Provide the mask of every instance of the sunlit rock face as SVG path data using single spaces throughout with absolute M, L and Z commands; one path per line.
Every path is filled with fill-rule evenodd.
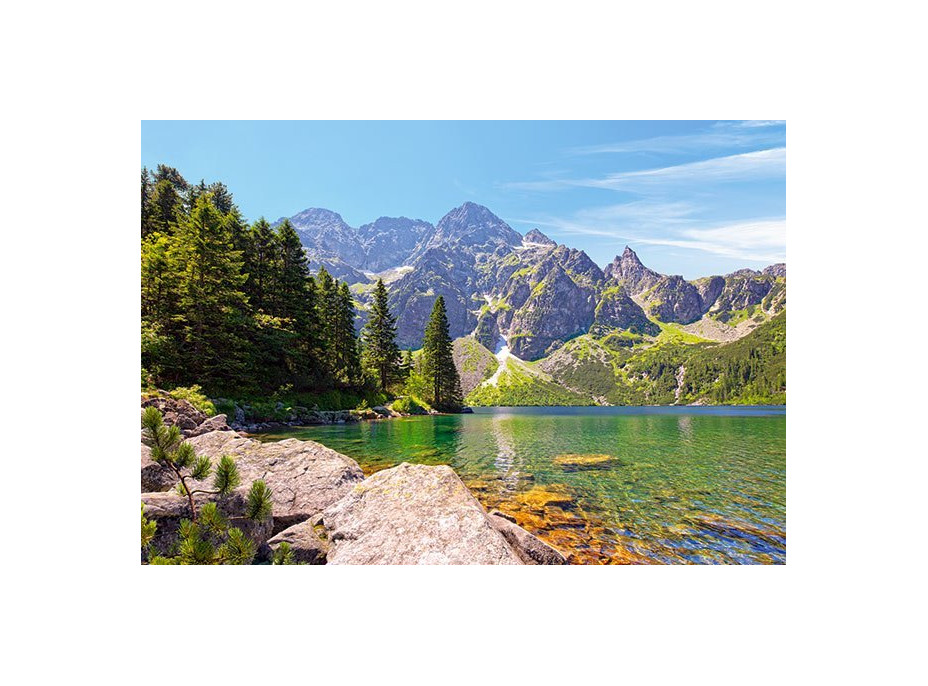
M 473 335 L 489 349 L 501 335 L 509 338 L 512 353 L 530 361 L 554 352 L 569 339 L 585 333 L 604 334 L 609 331 L 627 331 L 639 335 L 658 336 L 660 324 L 699 325 L 701 332 L 722 341 L 746 335 L 754 325 L 785 308 L 785 264 L 774 264 L 761 271 L 746 269 L 723 276 L 710 276 L 691 281 L 677 275 L 663 275 L 645 266 L 629 246 L 602 270 L 584 251 L 560 245 L 536 228 L 523 236 L 483 205 L 467 202 L 449 212 L 434 225 L 420 219 L 382 217 L 357 229 L 349 226 L 337 212 L 313 207 L 290 217 L 307 251 L 313 271 L 323 266 L 337 278 L 353 285 L 359 308 L 358 327 L 364 323 L 364 309 L 372 283 L 382 275 L 388 283 L 391 307 L 397 319 L 398 342 L 402 348 L 418 348 L 436 297 L 445 298 L 452 338 Z M 746 321 L 750 324 L 735 328 L 725 323 Z

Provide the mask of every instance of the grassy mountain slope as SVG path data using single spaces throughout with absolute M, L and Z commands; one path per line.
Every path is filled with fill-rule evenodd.
M 481 383 L 492 376 L 498 367 L 499 363 L 493 353 L 481 344 L 472 336 L 460 337 L 454 341 L 454 361 L 460 377 L 462 390 L 465 396 Z
M 557 383 L 549 376 L 532 365 L 510 357 L 497 377 L 477 387 L 465 397 L 465 404 L 477 406 L 538 406 L 561 405 L 588 405 L 593 404 L 588 396 L 572 391 Z
M 661 334 L 655 339 L 614 333 L 598 338 L 588 334 L 571 340 L 553 354 L 535 363 L 526 363 L 510 358 L 495 385 L 484 382 L 469 393 L 464 401 L 473 405 L 575 405 L 606 404 L 613 405 L 662 404 L 785 404 L 785 360 L 786 316 L 784 312 L 759 326 L 744 338 L 725 344 L 713 344 L 683 331 L 676 325 L 661 324 Z

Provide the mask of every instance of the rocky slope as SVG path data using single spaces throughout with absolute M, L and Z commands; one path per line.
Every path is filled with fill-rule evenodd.
M 337 213 L 315 208 L 291 217 L 315 265 L 324 264 L 338 276 L 354 284 L 362 311 L 371 283 L 380 275 L 390 280 L 390 302 L 398 322 L 398 337 L 401 347 L 419 348 L 424 327 L 436 296 L 445 297 L 452 338 L 472 335 L 491 352 L 504 337 L 514 355 L 528 362 L 549 356 L 571 339 L 587 334 L 659 337 L 662 324 L 680 325 L 688 333 L 709 341 L 724 342 L 738 339 L 785 309 L 786 269 L 782 263 L 759 271 L 745 269 L 726 275 L 712 276 L 690 281 L 678 275 L 663 275 L 645 266 L 629 246 L 602 270 L 582 251 L 559 245 L 536 228 L 522 236 L 484 206 L 468 202 L 448 212 L 435 226 L 421 220 L 382 217 L 357 229 L 348 226 Z
M 196 452 L 216 462 L 221 455 L 233 455 L 245 485 L 258 478 L 264 479 L 272 491 L 273 507 L 270 519 L 256 523 L 244 518 L 246 486 L 217 501 L 221 512 L 255 542 L 260 560 L 266 560 L 283 541 L 289 543 L 298 562 L 320 564 L 566 564 L 564 556 L 517 525 L 484 509 L 450 467 L 402 464 L 365 478 L 358 464 L 350 458 L 311 441 L 258 442 L 227 430 L 198 435 L 190 441 Z M 152 474 L 146 474 L 143 445 L 141 500 L 146 517 L 158 523 L 153 551 L 168 554 L 182 519 L 190 517 L 186 499 L 177 494 L 171 477 L 160 479 L 163 486 L 151 492 Z

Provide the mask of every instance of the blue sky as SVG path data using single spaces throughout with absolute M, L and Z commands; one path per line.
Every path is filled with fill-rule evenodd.
M 628 243 L 651 268 L 692 278 L 785 260 L 785 123 L 767 121 L 457 122 L 185 122 L 142 122 L 142 164 L 151 168 L 162 162 L 177 167 L 188 180 L 224 181 L 247 219 L 288 217 L 307 207 L 324 207 L 338 212 L 353 227 L 383 216 L 404 216 L 437 222 L 448 210 L 468 200 L 483 204 L 523 234 L 535 226 L 557 241 L 584 250 L 603 267 Z

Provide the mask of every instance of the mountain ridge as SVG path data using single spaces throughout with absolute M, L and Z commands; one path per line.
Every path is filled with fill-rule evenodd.
M 485 206 L 468 201 L 448 212 L 434 225 L 424 220 L 385 216 L 353 229 L 338 213 L 322 208 L 308 208 L 290 218 L 315 269 L 324 265 L 333 275 L 352 284 L 362 310 L 359 325 L 363 323 L 366 300 L 377 275 L 392 269 L 389 300 L 397 319 L 400 346 L 417 348 L 435 296 L 444 295 L 453 338 L 473 335 L 491 350 L 499 339 L 507 341 L 514 355 L 529 361 L 549 355 L 575 337 L 587 334 L 656 337 L 665 325 L 678 325 L 685 334 L 716 341 L 737 340 L 785 309 L 785 263 L 772 264 L 761 270 L 741 269 L 731 273 L 688 280 L 679 275 L 665 275 L 646 267 L 629 245 L 602 270 L 584 251 L 558 244 L 536 228 L 522 236 Z

